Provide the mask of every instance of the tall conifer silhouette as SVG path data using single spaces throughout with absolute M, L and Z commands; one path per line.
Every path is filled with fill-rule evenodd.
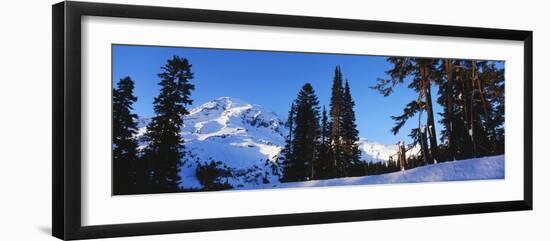
M 183 126 L 183 117 L 188 114 L 187 105 L 192 104 L 191 91 L 194 90 L 194 85 L 189 82 L 193 79 L 193 73 L 190 71 L 192 66 L 187 59 L 175 56 L 162 67 L 163 72 L 157 75 L 162 79 L 159 84 L 161 87 L 160 93 L 154 100 L 154 110 L 156 115 L 149 124 L 145 135 L 148 145 L 145 151 L 144 157 L 148 162 L 151 168 L 151 175 L 149 188 L 154 192 L 173 192 L 181 190 L 179 187 L 181 179 L 179 175 L 180 168 L 184 157 L 184 141 L 180 134 L 181 129 Z
M 342 117 L 343 109 L 343 95 L 344 95 L 342 87 L 342 74 L 339 66 L 337 66 L 334 72 L 333 83 L 331 91 L 330 108 L 330 122 L 329 126 L 330 131 L 329 140 L 331 148 L 332 154 L 332 163 L 331 168 L 333 177 L 341 177 L 343 174 L 344 164 L 343 166 L 344 158 L 344 152 L 343 148 L 344 142 L 342 135 L 343 135 L 343 121 Z
M 113 161 L 113 194 L 127 194 L 135 191 L 136 186 L 142 183 L 138 179 L 143 178 L 143 171 L 138 162 L 137 148 L 138 146 L 135 136 L 137 133 L 137 115 L 132 113 L 132 105 L 138 99 L 133 95 L 134 83 L 129 76 L 120 80 L 117 84 L 117 88 L 113 89 L 112 105 L 113 121 L 112 126 L 113 136 L 113 149 L 112 153 Z
M 299 93 L 294 103 L 295 116 L 293 120 L 294 126 L 292 133 L 292 138 L 290 152 L 291 154 L 287 158 L 284 169 L 283 181 L 302 181 L 316 178 L 316 172 L 317 158 L 319 146 L 320 129 L 319 124 L 319 101 L 310 83 L 305 83 Z
M 343 146 L 344 159 L 343 161 L 344 169 L 344 175 L 347 176 L 350 174 L 350 169 L 359 164 L 360 155 L 360 151 L 358 146 L 359 136 L 359 132 L 357 129 L 355 113 L 354 109 L 355 103 L 351 95 L 351 92 L 348 80 L 346 80 L 343 94 L 342 111 L 342 133 L 344 145 Z
M 322 110 L 321 125 L 321 135 L 319 140 L 320 144 L 318 157 L 317 174 L 318 172 L 317 179 L 325 179 L 330 178 L 331 173 L 330 172 L 331 156 L 331 152 L 329 140 L 329 135 L 330 131 L 329 126 L 327 112 L 324 106 Z

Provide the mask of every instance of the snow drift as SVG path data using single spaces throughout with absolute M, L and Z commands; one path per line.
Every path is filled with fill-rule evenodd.
M 357 185 L 382 184 L 403 183 L 435 182 L 450 181 L 478 180 L 493 179 L 504 179 L 505 175 L 504 173 L 505 166 L 504 155 L 495 156 L 447 162 L 419 167 L 413 169 L 386 174 L 360 177 L 337 178 L 335 179 L 307 181 L 305 182 L 293 182 L 259 186 L 254 188 L 262 189 L 269 188 L 313 187 L 328 186 Z

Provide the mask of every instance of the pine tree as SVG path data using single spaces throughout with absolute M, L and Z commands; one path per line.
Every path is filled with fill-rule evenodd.
M 330 155 L 332 151 L 330 149 L 329 136 L 330 132 L 327 113 L 323 105 L 321 121 L 321 132 L 319 151 L 317 164 L 317 171 L 316 171 L 318 179 L 325 179 L 330 178 L 330 161 L 331 157 Z
M 343 95 L 342 108 L 341 114 L 342 124 L 343 150 L 344 157 L 343 162 L 343 176 L 349 176 L 353 172 L 349 169 L 356 169 L 353 171 L 354 175 L 361 175 L 362 166 L 360 168 L 359 158 L 360 160 L 360 151 L 358 145 L 359 137 L 359 133 L 357 129 L 354 107 L 355 107 L 355 103 L 352 98 L 349 83 L 346 79 Z
M 332 161 L 331 167 L 333 174 L 332 172 L 332 177 L 342 177 L 344 172 L 343 168 L 344 157 L 343 126 L 342 111 L 343 113 L 343 95 L 344 95 L 342 87 L 342 75 L 339 65 L 335 69 L 332 88 L 331 92 L 330 113 L 330 122 L 329 126 L 330 131 L 329 140 L 331 148 L 332 154 L 331 153 Z
M 470 137 L 472 145 L 473 157 L 499 154 L 501 148 L 498 146 L 503 146 L 504 133 L 499 131 L 503 126 L 503 122 L 497 121 L 504 118 L 504 104 L 498 100 L 494 103 L 494 99 L 504 100 L 503 89 L 504 85 L 503 70 L 500 75 L 496 66 L 488 61 L 483 61 L 469 60 L 464 63 L 466 75 L 470 78 L 468 80 L 471 93 L 468 104 L 469 106 L 468 121 L 468 133 Z M 496 105 L 490 105 L 491 101 Z
M 311 84 L 306 83 L 299 92 L 294 104 L 295 115 L 293 120 L 294 126 L 292 133 L 293 138 L 291 139 L 290 155 L 285 162 L 284 169 L 283 181 L 303 181 L 317 178 L 315 173 L 319 144 L 320 129 L 319 126 L 319 102 Z
M 331 163 L 332 177 L 340 177 L 352 175 L 362 172 L 357 169 L 360 157 L 360 152 L 357 143 L 359 140 L 357 127 L 355 123 L 355 114 L 354 109 L 355 103 L 352 98 L 349 83 L 346 79 L 344 88 L 342 81 L 342 71 L 338 65 L 335 70 L 333 81 L 330 108 L 329 138 L 332 164 Z
M 410 135 L 414 141 L 413 145 L 420 144 L 423 150 L 422 157 L 431 163 L 434 158 L 441 161 L 470 158 L 479 156 L 500 154 L 504 152 L 504 121 L 504 70 L 494 61 L 435 59 L 405 58 L 388 58 L 389 62 L 393 64 L 393 68 L 387 71 L 389 79 L 380 79 L 377 85 L 372 87 L 386 96 L 392 93 L 395 86 L 402 83 L 408 76 L 412 77 L 409 87 L 419 93 L 418 99 L 410 102 L 403 110 L 403 114 L 391 117 L 397 122 L 392 131 L 395 135 L 408 120 L 418 114 L 418 128 L 412 129 Z M 437 103 L 443 107 L 440 123 L 444 126 L 440 133 L 442 145 L 437 145 L 431 100 L 431 85 L 432 81 L 438 88 Z M 426 124 L 422 124 L 422 114 L 425 109 L 427 114 Z
M 442 98 L 437 99 L 440 104 L 444 103 L 444 111 L 445 115 L 442 121 L 446 126 L 446 135 L 442 133 L 442 140 L 444 135 L 447 140 L 447 147 L 448 159 L 456 160 L 455 145 L 453 136 L 454 132 L 453 128 L 455 123 L 453 120 L 453 113 L 455 113 L 454 103 L 456 102 L 455 97 L 454 99 L 455 94 L 453 90 L 454 81 L 454 77 L 455 73 L 453 61 L 452 59 L 444 59 L 444 69 L 445 75 L 441 75 L 446 77 L 446 84 L 440 86 L 440 95 Z
M 294 157 L 292 154 L 292 148 L 293 136 L 294 128 L 295 110 L 295 106 L 293 102 L 289 111 L 287 120 L 285 124 L 285 127 L 287 127 L 289 132 L 288 133 L 285 140 L 285 145 L 282 151 L 283 154 L 281 163 L 283 167 L 288 167 L 292 166 L 295 161 Z M 280 177 L 281 181 L 285 181 L 285 177 L 288 177 L 288 175 Z M 284 174 L 287 171 L 283 171 Z
M 137 149 L 138 145 L 135 136 L 138 130 L 136 121 L 137 115 L 132 113 L 133 105 L 138 98 L 133 95 L 134 83 L 129 76 L 120 80 L 117 84 L 117 88 L 112 90 L 113 94 L 112 106 L 113 120 L 113 194 L 128 194 L 134 192 L 138 185 L 142 183 L 137 179 L 143 178 L 143 172 L 138 163 Z
M 491 155 L 504 154 L 504 126 L 505 112 L 504 108 L 505 104 L 504 91 L 505 84 L 504 73 L 504 68 L 497 66 L 497 62 L 493 61 L 480 61 L 479 86 L 483 94 L 481 97 L 485 103 L 484 104 L 487 111 L 487 116 L 484 121 L 487 131 L 486 138 L 490 142 L 484 145 L 488 150 Z
M 174 192 L 180 190 L 179 186 L 181 179 L 179 175 L 180 167 L 182 163 L 184 155 L 184 141 L 180 134 L 181 129 L 183 125 L 183 116 L 189 114 L 186 106 L 192 104 L 190 96 L 195 86 L 189 82 L 193 79 L 192 67 L 186 59 L 175 56 L 167 61 L 166 65 L 162 68 L 163 72 L 157 75 L 162 79 L 159 84 L 161 87 L 160 93 L 154 100 L 154 110 L 156 115 L 148 125 L 145 137 L 149 144 L 146 149 L 144 155 L 151 167 L 150 187 L 152 192 Z
M 440 113 L 441 117 L 440 123 L 444 126 L 440 133 L 440 137 L 442 144 L 440 154 L 442 161 L 447 160 L 453 160 L 466 158 L 471 156 L 472 150 L 472 144 L 468 132 L 468 124 L 466 124 L 464 118 L 466 113 L 464 110 L 469 109 L 470 105 L 465 106 L 469 101 L 465 100 L 467 93 L 471 93 L 471 90 L 467 89 L 464 80 L 468 79 L 464 68 L 463 61 L 459 60 L 446 59 L 441 62 L 438 70 L 440 73 L 438 82 L 439 88 L 437 101 L 443 108 L 443 113 Z
M 431 88 L 431 83 L 434 78 L 434 75 L 436 75 L 436 71 L 434 71 L 436 60 L 432 59 L 417 58 L 416 61 L 417 67 L 419 71 L 420 77 L 421 95 L 424 95 L 425 104 L 424 106 L 427 113 L 427 124 L 426 129 L 430 143 L 430 156 L 429 160 L 432 164 L 438 157 L 438 147 L 436 134 L 436 130 L 434 118 L 434 113 L 432 101 Z
M 434 118 L 434 112 L 431 95 L 431 83 L 437 79 L 439 73 L 435 70 L 438 59 L 400 57 L 391 57 L 386 60 L 394 66 L 385 73 L 390 77 L 387 79 L 379 79 L 377 84 L 371 88 L 378 91 L 385 96 L 389 96 L 393 91 L 396 86 L 403 83 L 408 76 L 412 77 L 412 80 L 408 87 L 414 90 L 419 94 L 417 99 L 412 101 L 406 106 L 402 115 L 398 116 L 393 116 L 392 119 L 396 120 L 396 124 L 392 131 L 395 135 L 405 123 L 405 122 L 418 113 L 418 128 L 412 129 L 409 135 L 413 138 L 415 144 L 420 142 L 423 131 L 427 131 L 427 135 L 429 140 L 429 157 L 427 157 L 428 162 L 433 163 L 438 157 L 438 148 Z M 422 111 L 427 111 L 426 125 L 422 125 Z
M 473 151 L 472 144 L 468 129 L 469 124 L 466 121 L 468 112 L 469 114 L 471 90 L 468 85 L 472 82 L 468 80 L 470 75 L 467 73 L 464 60 L 458 60 L 446 59 L 441 61 L 438 70 L 440 72 L 438 81 L 439 87 L 437 102 L 443 107 L 443 113 L 440 113 L 441 117 L 440 123 L 444 126 L 440 133 L 440 138 L 442 143 L 440 153 L 440 159 L 445 160 L 452 160 L 468 158 L 472 156 Z
M 504 150 L 504 134 L 503 130 L 504 108 L 504 70 L 496 66 L 496 61 L 460 60 L 446 60 L 444 64 L 440 67 L 440 71 L 444 72 L 440 81 L 438 103 L 442 105 L 446 104 L 441 122 L 445 127 L 441 132 L 441 140 L 445 141 L 446 155 L 447 160 L 472 158 L 478 156 L 502 154 Z M 449 72 L 449 62 L 452 68 Z
M 460 157 L 460 153 L 462 149 L 457 148 L 462 144 L 456 141 L 459 139 L 456 132 L 462 129 L 460 128 L 461 122 L 458 113 L 461 107 L 458 103 L 460 95 L 459 95 L 457 87 L 460 79 L 459 68 L 460 65 L 458 61 L 451 59 L 443 59 L 436 70 L 439 73 L 436 82 L 439 86 L 437 103 L 443 107 L 443 113 L 438 113 L 442 116 L 439 122 L 444 126 L 440 133 L 440 139 L 441 143 L 439 152 L 441 161 L 450 160 L 455 160 Z

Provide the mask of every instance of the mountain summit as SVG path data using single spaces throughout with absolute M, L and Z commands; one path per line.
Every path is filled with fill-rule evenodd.
M 227 97 L 220 97 L 190 110 L 190 114 L 184 118 L 184 127 L 182 131 L 182 135 L 185 141 L 186 160 L 181 172 L 183 186 L 187 188 L 201 187 L 196 176 L 196 169 L 198 165 L 205 165 L 212 162 L 219 162 L 223 164 L 223 168 L 231 173 L 223 181 L 235 187 L 243 187 L 268 182 L 278 182 L 278 176 L 274 176 L 272 168 L 276 166 L 275 162 L 284 145 L 284 137 L 287 133 L 283 123 L 276 114 L 258 105 L 251 104 L 235 98 Z
M 239 168 L 255 164 L 259 161 L 263 164 L 266 159 L 274 160 L 284 144 L 284 137 L 285 133 L 284 124 L 275 113 L 266 110 L 260 106 L 247 103 L 240 100 L 228 97 L 222 97 L 204 104 L 191 110 L 189 115 L 185 117 L 182 134 L 186 143 L 186 149 L 194 153 L 202 160 L 211 159 L 224 162 L 227 166 Z

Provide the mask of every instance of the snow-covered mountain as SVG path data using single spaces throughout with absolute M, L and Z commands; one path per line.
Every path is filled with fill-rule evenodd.
M 360 138 L 359 143 L 359 148 L 361 152 L 361 159 L 364 161 L 373 163 L 382 162 L 387 162 L 392 155 L 394 160 L 397 158 L 396 155 L 398 151 L 398 145 L 396 144 L 390 145 L 392 144 L 384 144 L 377 142 L 368 140 L 365 138 Z M 417 146 L 412 148 L 407 151 L 407 156 L 415 155 L 419 152 L 420 148 Z
M 226 97 L 220 97 L 190 110 L 190 114 L 184 118 L 184 127 L 181 134 L 185 141 L 186 160 L 181 172 L 183 188 L 200 188 L 201 186 L 195 175 L 195 169 L 199 163 L 204 164 L 213 161 L 222 162 L 225 167 L 234 175 L 223 180 L 235 187 L 240 187 L 259 184 L 265 181 L 274 182 L 278 181 L 278 177 L 273 174 L 273 165 L 284 144 L 284 138 L 286 131 L 283 123 L 276 114 L 258 105 L 250 104 L 234 98 Z M 139 121 L 141 127 L 139 133 L 144 133 L 147 120 Z
M 284 123 L 278 118 L 276 114 L 265 109 L 260 106 L 249 104 L 233 98 L 225 97 L 221 97 L 191 110 L 189 115 L 184 120 L 184 128 L 182 134 L 188 148 L 193 152 L 203 159 L 212 158 L 218 160 L 223 160 L 228 165 L 232 167 L 245 167 L 251 164 L 249 159 L 261 159 L 264 163 L 266 159 L 273 160 L 279 153 L 284 143 Z
M 278 177 L 274 176 L 271 171 L 271 164 L 275 161 L 283 146 L 285 133 L 284 124 L 276 114 L 258 105 L 253 105 L 237 99 L 228 97 L 222 97 L 215 100 L 205 103 L 198 107 L 191 110 L 184 120 L 185 127 L 183 128 L 182 135 L 185 140 L 186 150 L 196 162 L 220 161 L 232 171 L 235 175 L 227 180 L 232 186 L 255 185 L 263 181 L 264 176 L 270 182 L 277 181 Z M 198 182 L 192 183 L 195 178 L 195 163 L 187 162 L 181 173 L 185 186 L 201 186 Z
M 184 127 L 181 133 L 185 141 L 186 160 L 181 172 L 183 188 L 200 188 L 201 186 L 195 175 L 196 165 L 217 161 L 221 162 L 233 175 L 224 179 L 235 188 L 245 188 L 267 182 L 272 183 L 278 183 L 278 178 L 274 169 L 277 157 L 283 148 L 285 137 L 288 131 L 285 127 L 283 122 L 276 114 L 261 106 L 252 104 L 230 97 L 220 97 L 190 110 L 190 114 L 184 118 Z M 362 159 L 369 162 L 384 162 L 397 152 L 397 145 L 386 145 L 361 138 L 359 146 L 362 153 Z M 139 135 L 145 134 L 146 126 L 150 119 L 144 117 L 138 121 L 140 128 Z

